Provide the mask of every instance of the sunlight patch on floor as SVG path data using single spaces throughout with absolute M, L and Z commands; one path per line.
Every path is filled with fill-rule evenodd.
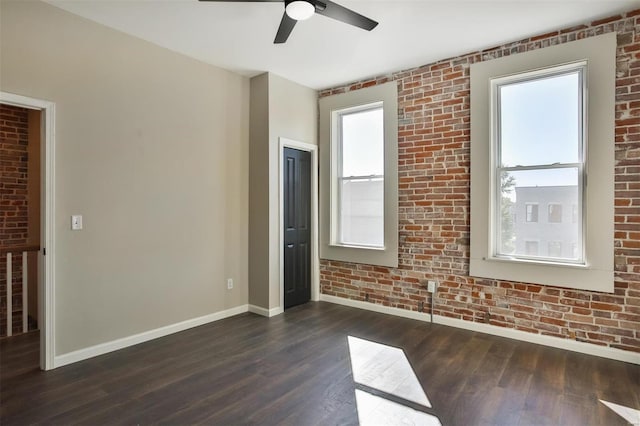
M 398 348 L 349 336 L 348 340 L 353 376 L 355 382 L 427 407 L 431 409 L 431 404 L 421 386 L 403 350 Z
M 435 426 L 441 426 L 439 419 L 431 414 L 425 413 L 372 394 L 356 389 L 355 392 L 359 421 L 361 426 L 372 425 L 412 425 Z
M 360 425 L 414 425 L 441 426 L 439 419 L 434 415 L 429 413 L 431 404 L 405 354 L 402 349 L 354 337 L 348 335 L 348 342 L 353 378 L 356 385 L 355 393 L 358 416 Z
M 638 410 L 610 402 L 602 400 L 599 401 L 622 417 L 631 424 L 635 426 L 640 426 L 640 410 Z

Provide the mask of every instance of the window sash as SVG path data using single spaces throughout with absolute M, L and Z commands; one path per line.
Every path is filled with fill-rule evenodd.
M 361 247 L 380 248 L 384 247 L 384 241 L 381 245 L 375 244 L 367 244 L 356 242 L 346 240 L 343 233 L 343 224 L 342 220 L 343 212 L 342 206 L 344 201 L 343 198 L 343 185 L 345 182 L 382 181 L 384 186 L 384 175 L 369 175 L 367 176 L 360 176 L 338 177 L 337 181 L 338 183 L 338 201 L 337 199 L 338 210 L 337 242 L 341 245 Z M 382 217 L 384 222 L 384 212 L 382 211 Z M 383 204 L 384 202 L 384 192 L 383 194 Z M 383 231 L 383 240 L 384 238 L 384 228 Z
M 585 74 L 587 65 L 586 61 L 574 63 L 497 78 L 491 80 L 491 145 L 493 152 L 492 159 L 492 195 L 490 221 L 490 227 L 494 230 L 490 234 L 490 252 L 494 258 L 505 260 L 513 259 L 549 263 L 586 265 L 584 232 L 585 222 L 584 214 L 585 210 L 586 158 L 586 83 Z M 501 209 L 502 196 L 501 177 L 504 172 L 531 171 L 538 171 L 564 168 L 573 168 L 578 170 L 578 234 L 580 242 L 578 246 L 578 258 L 574 259 L 533 256 L 524 254 L 507 254 L 502 252 L 501 236 L 502 232 Z M 502 156 L 500 89 L 503 86 L 577 73 L 579 80 L 578 101 L 580 106 L 579 110 L 578 143 L 578 163 L 559 163 L 503 167 L 501 162 Z M 540 223 L 540 212 L 538 208 L 538 223 Z

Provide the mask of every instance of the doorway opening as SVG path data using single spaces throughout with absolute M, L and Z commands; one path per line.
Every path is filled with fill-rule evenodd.
M 41 112 L 13 105 L 0 104 L 0 197 L 0 277 L 0 337 L 9 337 L 38 330 L 37 287 L 38 276 L 37 253 L 40 249 L 40 132 Z
M 317 237 L 318 233 L 317 225 L 318 221 L 317 208 L 318 190 L 317 146 L 280 137 L 280 185 L 280 305 L 283 310 L 312 300 L 319 301 L 319 267 Z
M 45 370 L 54 368 L 53 329 L 52 251 L 47 252 L 46 247 L 52 247 L 53 235 L 52 229 L 53 217 L 53 127 L 54 103 L 8 93 L 0 92 L 0 150 L 2 155 L 0 186 L 0 335 L 4 347 L 10 346 L 36 348 L 32 353 L 34 366 Z

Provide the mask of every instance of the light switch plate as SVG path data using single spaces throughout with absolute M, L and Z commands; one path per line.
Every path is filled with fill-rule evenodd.
M 83 226 L 82 215 L 72 215 L 71 218 L 71 229 L 74 230 L 82 230 Z

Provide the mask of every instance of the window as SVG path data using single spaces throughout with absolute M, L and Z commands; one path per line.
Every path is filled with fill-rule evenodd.
M 560 204 L 549 204 L 548 207 L 548 221 L 551 223 L 561 223 L 562 221 L 562 205 Z
M 334 225 L 334 244 L 384 248 L 384 144 L 383 109 L 380 102 L 365 106 L 337 111 L 336 116 L 338 131 L 337 149 L 338 163 L 336 176 L 338 195 L 338 202 L 334 204 L 336 210 L 335 215 L 338 219 Z
M 525 241 L 525 253 L 530 256 L 537 256 L 539 251 L 539 243 L 536 241 Z
M 553 258 L 558 258 L 562 257 L 562 242 L 560 241 L 550 241 L 548 244 L 548 257 Z
M 565 65 L 491 79 L 492 92 L 491 107 L 493 134 L 491 143 L 496 154 L 495 189 L 497 193 L 494 217 L 497 241 L 492 244 L 495 248 L 494 257 L 506 256 L 527 259 L 532 255 L 526 248 L 524 253 L 517 250 L 519 240 L 531 235 L 532 231 L 509 223 L 510 218 L 502 213 L 507 205 L 518 205 L 524 202 L 527 223 L 536 223 L 536 236 L 543 236 L 552 230 L 544 223 L 538 223 L 538 203 L 558 197 L 573 200 L 579 205 L 581 198 L 584 166 L 583 162 L 584 106 L 584 72 L 586 63 L 580 63 Z M 562 223 L 562 204 L 548 203 L 547 223 Z M 560 231 L 570 240 L 581 240 L 581 222 L 566 225 L 569 229 Z M 575 260 L 549 254 L 544 261 L 574 262 Z M 505 240 L 514 241 L 515 251 L 504 251 Z M 512 232 L 505 233 L 505 228 Z
M 526 206 L 526 222 L 538 222 L 538 205 L 536 204 L 527 203 Z
M 350 92 L 324 97 L 319 100 L 320 118 L 320 258 L 394 267 L 398 265 L 398 166 L 397 83 L 392 82 Z
M 613 292 L 613 214 L 616 35 L 612 33 L 471 64 L 471 236 L 470 276 L 526 282 L 597 291 Z M 539 253 L 534 255 L 534 241 L 540 241 Z M 562 207 L 573 206 L 570 217 Z

